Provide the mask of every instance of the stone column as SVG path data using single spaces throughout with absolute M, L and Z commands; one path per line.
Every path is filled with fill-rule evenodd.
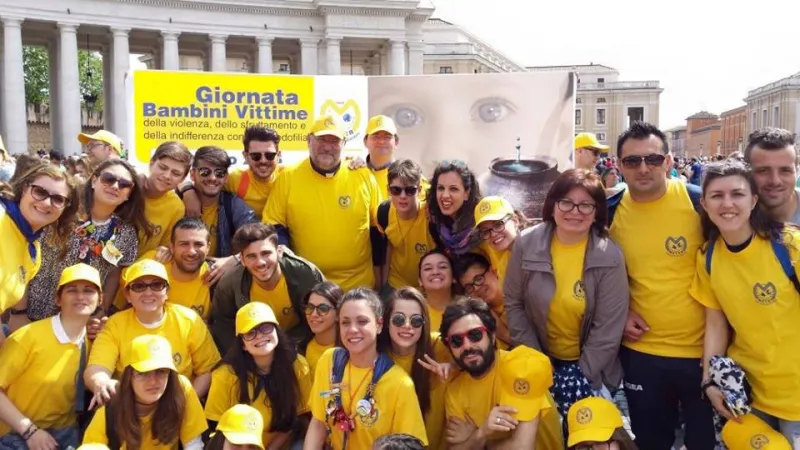
M 408 74 L 411 75 L 422 75 L 424 68 L 424 43 L 420 41 L 413 42 L 408 42 L 408 49 L 409 55 Z
M 227 35 L 212 34 L 208 36 L 211 43 L 211 53 L 210 70 L 213 72 L 224 72 L 227 70 L 226 53 L 226 45 Z
M 167 31 L 162 31 L 161 33 L 163 42 L 162 57 L 163 55 L 162 64 L 162 70 L 175 71 L 180 70 L 179 47 L 179 41 L 178 41 L 180 33 Z
M 3 58 L 3 112 L 3 128 L 5 132 L 4 141 L 6 148 L 10 154 L 21 153 L 27 153 L 28 149 L 27 121 L 23 61 L 23 51 L 21 31 L 21 25 L 24 18 L 4 16 L 2 20 L 4 33 Z
M 389 67 L 391 75 L 405 75 L 405 42 L 401 41 L 393 40 L 390 42 L 389 57 Z
M 317 65 L 318 55 L 317 53 L 318 39 L 300 39 L 301 49 L 301 66 L 302 74 L 307 75 L 317 75 Z
M 260 73 L 269 74 L 273 73 L 273 63 L 272 46 L 274 38 L 267 36 L 257 38 L 258 48 L 258 57 L 257 72 Z
M 126 146 L 130 145 L 127 133 L 129 127 L 127 120 L 126 95 L 125 82 L 129 66 L 130 53 L 129 50 L 129 29 L 112 29 L 113 41 L 112 70 L 111 90 L 113 114 L 113 122 L 105 127 L 120 137 Z M 108 95 L 104 98 L 108 99 Z
M 317 75 L 327 75 L 327 45 L 324 39 L 319 42 L 317 54 L 318 54 L 317 67 Z
M 61 149 L 66 156 L 81 154 L 81 146 L 77 139 L 77 135 L 81 132 L 81 120 L 82 116 L 79 77 L 79 67 L 77 33 L 77 23 L 58 23 L 59 33 L 59 55 L 58 68 L 59 72 L 58 101 L 58 120 L 60 124 L 60 140 L 62 145 Z
M 110 94 L 112 90 L 112 81 L 113 75 L 112 64 L 113 42 L 108 43 L 110 44 L 104 46 L 102 51 L 103 65 L 103 95 L 104 99 L 103 104 L 103 126 L 108 127 L 113 121 L 113 114 L 112 99 L 110 99 Z
M 337 37 L 336 38 L 330 37 L 326 39 L 327 48 L 326 55 L 327 75 L 341 75 L 341 39 Z
M 48 50 L 49 61 L 50 103 L 50 117 L 49 121 L 50 127 L 52 148 L 61 150 L 63 147 L 61 121 L 60 122 L 59 89 L 60 80 L 59 71 L 59 56 L 60 52 L 59 43 L 60 39 L 56 38 L 49 43 Z

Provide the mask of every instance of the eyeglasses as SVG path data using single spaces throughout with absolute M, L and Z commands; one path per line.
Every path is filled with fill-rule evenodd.
M 257 162 L 261 161 L 263 155 L 266 161 L 271 161 L 275 160 L 276 157 L 278 152 L 266 152 L 262 153 L 256 152 L 257 153 L 252 153 L 248 151 L 247 153 L 252 160 Z
M 654 166 L 652 167 L 660 166 L 665 162 L 666 156 L 662 154 L 651 154 L 644 156 L 639 156 L 633 155 L 624 157 L 620 160 L 622 164 L 627 168 L 639 168 L 643 161 L 647 166 Z
M 155 292 L 159 292 L 164 290 L 167 286 L 167 282 L 163 280 L 157 280 L 149 283 L 137 281 L 129 285 L 130 290 L 137 293 L 141 293 L 149 289 Z
M 562 199 L 557 202 L 557 206 L 559 210 L 566 213 L 573 211 L 576 207 L 579 213 L 586 215 L 590 214 L 595 211 L 596 205 L 592 203 L 575 203 L 570 200 L 566 199 Z
M 398 186 L 389 186 L 389 191 L 392 196 L 400 196 L 403 192 L 407 196 L 412 197 L 416 195 L 418 191 L 418 186 L 404 186 L 406 187 Z
M 133 188 L 134 184 L 132 181 L 116 176 L 108 172 L 103 172 L 99 177 L 99 181 L 104 185 L 110 187 L 114 186 L 116 184 L 120 190 L 130 189 Z
M 482 240 L 488 240 L 490 237 L 492 232 L 501 233 L 505 228 L 506 224 L 513 216 L 509 214 L 502 219 L 492 223 L 491 227 L 479 228 L 479 235 Z
M 487 268 L 484 272 L 474 277 L 471 283 L 468 283 L 463 286 L 465 293 L 471 295 L 478 287 L 483 286 L 486 280 L 486 275 L 490 269 Z
M 163 379 L 168 377 L 171 369 L 165 369 L 163 368 L 145 372 L 140 372 L 134 369 L 132 374 L 134 379 L 140 380 L 155 379 Z
M 391 322 L 393 326 L 399 327 L 403 327 L 408 324 L 415 329 L 419 329 L 423 327 L 425 323 L 424 317 L 418 314 L 414 314 L 407 318 L 406 315 L 401 313 L 395 313 L 391 318 Z
M 272 333 L 275 329 L 275 325 L 269 322 L 265 322 L 260 324 L 244 334 L 243 337 L 245 341 L 253 341 L 259 335 L 267 335 Z
M 317 305 L 307 303 L 304 310 L 306 315 L 310 316 L 316 311 L 320 316 L 324 316 L 334 309 L 331 305 L 324 303 Z
M 211 169 L 206 167 L 196 168 L 197 173 L 204 178 L 209 176 L 213 173 L 217 178 L 222 178 L 227 177 L 228 173 L 227 169 L 221 169 L 223 168 L 215 169 Z M 253 159 L 257 161 L 260 160 L 260 155 L 258 159 Z
M 69 206 L 71 203 L 70 199 L 59 194 L 53 194 L 41 186 L 30 184 L 30 190 L 31 196 L 38 201 L 45 201 L 49 199 L 53 207 L 57 209 L 63 209 Z
M 443 339 L 443 342 L 452 349 L 457 349 L 462 347 L 465 342 L 465 338 L 471 342 L 476 343 L 482 340 L 484 335 L 489 330 L 484 326 L 471 329 L 463 333 L 449 335 L 449 336 Z

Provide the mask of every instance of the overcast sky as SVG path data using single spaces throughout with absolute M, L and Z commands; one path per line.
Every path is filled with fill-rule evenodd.
M 661 96 L 660 125 L 664 129 L 683 124 L 686 117 L 703 109 L 717 114 L 742 105 L 747 91 L 800 71 L 800 0 L 778 0 L 675 0 L 660 2 L 644 0 L 559 0 L 546 2 L 527 0 L 434 0 L 436 11 L 434 16 L 458 24 L 522 65 L 566 65 L 596 63 L 619 69 L 621 80 L 659 80 L 664 91 Z

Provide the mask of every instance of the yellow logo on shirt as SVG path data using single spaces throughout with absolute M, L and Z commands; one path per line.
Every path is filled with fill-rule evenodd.
M 203 316 L 204 310 L 204 306 L 202 305 L 193 305 L 192 304 L 191 309 L 195 311 L 198 315 Z
M 766 284 L 756 283 L 753 287 L 753 294 L 757 303 L 761 305 L 770 305 L 776 302 L 777 294 L 777 290 L 775 285 L 771 282 L 767 282 Z
M 761 449 L 767 444 L 769 444 L 769 439 L 765 435 L 761 434 L 757 434 L 751 438 L 750 443 L 751 448 L 756 450 Z
M 366 427 L 370 427 L 374 426 L 377 421 L 379 416 L 379 412 L 377 406 L 373 404 L 372 410 L 370 414 L 362 415 L 358 415 L 360 423 Z
M 344 209 L 349 207 L 350 206 L 352 201 L 350 196 L 340 196 L 338 200 L 338 203 L 340 207 Z
M 668 236 L 665 242 L 665 248 L 668 255 L 673 256 L 682 256 L 686 254 L 688 246 L 686 238 L 682 236 L 676 237 Z
M 287 306 L 282 309 L 282 313 L 284 316 L 288 316 L 292 315 L 293 311 L 292 308 Z
M 530 386 L 527 380 L 520 378 L 514 380 L 513 388 L 515 393 L 519 395 L 524 395 L 528 394 Z
M 579 409 L 576 415 L 576 419 L 578 423 L 584 425 L 588 423 L 592 420 L 593 415 L 591 409 L 587 407 Z
M 180 366 L 181 362 L 182 362 L 182 358 L 179 352 L 176 352 L 173 356 L 173 361 L 176 367 Z
M 26 271 L 24 267 L 22 266 L 19 267 L 19 272 L 20 282 L 21 284 L 25 284 L 26 282 Z
M 421 255 L 426 253 L 427 251 L 428 250 L 426 245 L 421 243 L 417 243 L 416 245 L 415 243 L 415 251 L 419 254 Z
M 160 225 L 154 225 L 154 236 L 156 236 L 161 235 L 163 229 L 162 228 Z
M 585 285 L 583 281 L 584 280 L 577 280 L 574 285 L 573 288 L 573 296 L 576 300 L 580 300 L 581 301 L 585 300 Z

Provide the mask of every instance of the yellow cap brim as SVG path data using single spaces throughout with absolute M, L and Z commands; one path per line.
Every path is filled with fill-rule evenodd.
M 476 221 L 476 226 L 481 224 L 482 223 L 490 221 L 499 221 L 504 219 L 510 213 L 504 212 L 498 212 L 494 213 L 491 213 L 487 214 L 481 218 L 477 223 Z
M 102 290 L 102 285 L 98 284 L 97 280 L 94 280 L 87 276 L 88 277 L 77 277 L 73 279 L 68 280 L 58 284 L 57 288 L 60 288 L 68 284 L 78 281 L 86 281 L 91 283 L 97 287 L 98 289 Z
M 386 132 L 390 134 L 394 135 L 398 134 L 396 130 L 389 127 L 379 126 L 381 127 L 376 127 L 375 129 L 367 130 L 367 135 L 370 135 L 381 131 Z
M 78 138 L 79 142 L 85 145 L 88 144 L 89 141 L 93 139 L 92 138 L 91 136 L 84 133 L 80 133 L 78 136 Z
M 236 445 L 254 445 L 264 450 L 264 447 L 261 439 L 250 433 L 237 432 L 229 431 L 220 431 L 229 442 Z M 212 437 L 217 433 L 212 433 L 211 436 Z
M 153 360 L 147 360 L 131 364 L 132 367 L 137 371 L 141 373 L 148 372 L 160 369 L 169 369 L 173 371 L 178 372 L 172 360 L 167 361 Z
M 615 429 L 599 428 L 594 428 L 592 429 L 586 429 L 569 433 L 568 442 L 568 448 L 584 442 L 607 442 L 614 433 Z

